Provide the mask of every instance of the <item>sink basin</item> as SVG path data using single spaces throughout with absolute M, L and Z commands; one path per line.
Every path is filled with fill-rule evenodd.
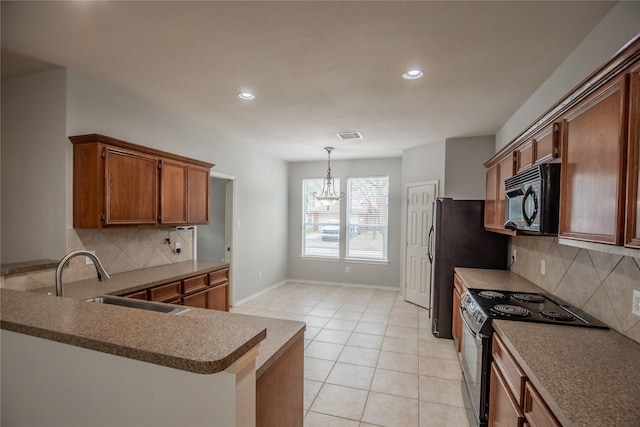
M 141 300 L 123 297 L 105 295 L 103 296 L 99 296 L 87 299 L 86 301 L 104 304 L 116 305 L 118 306 L 134 308 L 163 313 L 174 314 L 179 314 L 188 311 L 187 307 L 179 306 L 157 302 Z

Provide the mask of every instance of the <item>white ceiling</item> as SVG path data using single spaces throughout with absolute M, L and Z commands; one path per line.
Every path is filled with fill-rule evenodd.
M 291 161 L 327 158 L 323 146 L 335 145 L 334 159 L 399 156 L 406 148 L 451 138 L 494 134 L 606 14 L 616 2 L 577 1 L 563 2 L 406 2 L 402 1 L 200 2 L 112 2 L 90 1 L 50 2 L 1 2 L 2 74 L 4 80 L 57 66 L 76 69 L 133 93 L 140 97 L 213 130 L 226 141 L 245 141 L 280 158 Z M 423 79 L 410 81 L 401 79 L 402 72 L 412 66 L 426 70 Z M 343 131 L 360 131 L 364 137 L 363 141 L 341 142 L 334 134 Z M 241 101 L 235 94 L 242 89 L 256 93 L 255 101 Z

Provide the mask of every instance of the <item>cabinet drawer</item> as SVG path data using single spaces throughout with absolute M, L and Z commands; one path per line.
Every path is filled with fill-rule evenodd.
M 147 291 L 148 290 L 144 289 L 142 290 L 123 295 L 125 297 L 134 299 L 147 300 Z
M 542 398 L 531 384 L 531 383 L 527 381 L 525 386 L 524 399 L 524 414 L 529 425 L 533 427 L 545 427 L 549 426 L 554 427 L 561 427 L 561 424 L 557 420 Z
M 209 273 L 209 285 L 211 286 L 215 286 L 223 283 L 228 281 L 228 274 L 229 270 L 228 268 L 224 268 L 224 269 L 219 270 Z
M 206 289 L 208 285 L 207 280 L 207 275 L 206 274 L 197 276 L 183 280 L 183 293 L 188 294 L 202 290 Z
M 527 377 L 513 357 L 508 351 L 502 341 L 497 334 L 493 333 L 493 338 L 492 355 L 497 366 L 500 370 L 504 377 L 505 382 L 520 405 L 522 405 L 524 396 L 524 388 Z
M 155 301 L 166 302 L 174 300 L 180 297 L 180 281 L 174 282 L 164 285 L 159 286 L 149 289 L 150 300 Z

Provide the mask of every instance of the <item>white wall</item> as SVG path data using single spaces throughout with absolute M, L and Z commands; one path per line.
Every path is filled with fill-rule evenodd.
M 69 70 L 68 89 L 68 134 L 101 133 L 135 143 L 214 163 L 214 170 L 236 177 L 234 183 L 236 192 L 235 209 L 235 219 L 240 221 L 240 227 L 235 230 L 235 240 L 233 274 L 234 299 L 239 300 L 286 279 L 287 223 L 287 163 L 259 151 L 251 146 L 197 125 L 169 112 L 156 107 L 130 94 L 73 70 Z M 258 272 L 262 272 L 262 281 L 258 280 Z
M 440 195 L 444 194 L 445 166 L 445 160 L 446 148 L 445 141 L 439 141 L 408 149 L 403 152 L 402 161 L 402 183 L 403 187 L 410 183 L 421 182 L 435 180 L 439 181 L 440 187 Z
M 300 162 L 290 163 L 288 192 L 289 196 L 289 255 L 288 259 L 289 271 L 288 277 L 291 279 L 338 283 L 357 284 L 390 287 L 398 287 L 400 278 L 400 232 L 402 195 L 401 174 L 402 164 L 400 158 L 388 158 L 384 159 L 354 160 L 331 160 L 332 175 L 341 179 L 341 188 L 345 190 L 347 177 L 389 175 L 389 201 L 388 264 L 357 263 L 340 260 L 339 262 L 324 260 L 301 259 L 302 205 L 302 178 L 322 178 L 326 173 L 327 161 L 313 162 Z M 341 201 L 341 220 L 346 221 L 346 202 Z M 350 272 L 346 273 L 345 268 L 348 264 Z
M 615 6 L 553 73 L 497 132 L 495 151 L 498 151 L 512 140 L 527 127 L 595 70 L 607 61 L 631 39 L 640 32 L 640 2 L 622 1 Z
M 445 174 L 446 192 L 442 193 L 445 197 L 464 200 L 474 200 L 485 199 L 485 176 L 486 172 L 483 163 L 494 154 L 495 144 L 495 136 L 479 136 L 481 137 L 455 138 L 446 140 L 445 155 Z
M 1 172 L 1 236 L 1 263 L 8 263 L 31 260 L 63 258 L 66 250 L 66 205 L 65 183 L 67 170 L 65 148 L 68 143 L 65 124 L 66 106 L 66 70 L 59 70 L 2 83 L 1 119 L 2 123 Z
M 237 414 L 236 375 L 230 370 L 208 375 L 197 374 L 31 336 L 2 329 L 2 374 L 1 383 L 2 425 L 25 426 L 129 426 L 148 427 L 189 425 L 198 426 L 235 426 L 241 414 Z
M 2 139 L 2 248 L 4 255 L 11 253 L 11 261 L 23 261 L 44 258 L 61 258 L 66 250 L 67 228 L 72 227 L 72 151 L 67 136 L 91 133 L 99 133 L 143 145 L 214 163 L 214 170 L 236 177 L 235 217 L 242 225 L 235 230 L 233 282 L 235 299 L 241 299 L 286 279 L 287 247 L 287 163 L 264 153 L 227 135 L 221 135 L 154 106 L 124 91 L 74 70 L 61 70 L 3 84 L 2 111 L 3 130 Z M 258 282 L 258 272 L 262 272 L 263 281 Z

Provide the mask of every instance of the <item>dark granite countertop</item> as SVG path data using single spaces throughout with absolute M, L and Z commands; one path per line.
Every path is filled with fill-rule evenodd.
M 495 320 L 492 325 L 554 414 L 564 427 L 640 426 L 640 406 L 638 402 L 640 394 L 640 344 L 611 329 L 606 330 L 503 320 Z M 466 287 L 505 290 L 540 292 L 544 291 L 516 274 L 509 271 L 455 268 Z

